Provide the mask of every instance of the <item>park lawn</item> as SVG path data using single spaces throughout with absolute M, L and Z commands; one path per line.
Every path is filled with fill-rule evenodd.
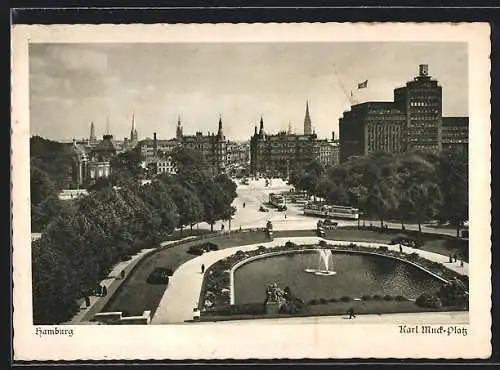
M 375 314 L 380 315 L 384 314 L 407 313 L 430 312 L 438 312 L 461 311 L 464 310 L 456 307 L 449 307 L 437 309 L 427 308 L 417 306 L 413 301 L 379 301 L 372 300 L 368 301 L 361 301 L 339 302 L 313 305 L 309 305 L 304 312 L 292 315 L 284 314 L 264 315 L 246 314 L 221 316 L 209 315 L 201 316 L 200 321 L 223 321 L 234 320 L 257 319 L 285 318 L 290 317 L 327 316 L 334 316 L 343 315 L 347 318 L 349 309 L 353 308 L 356 315 L 371 314 Z
M 175 271 L 180 265 L 198 256 L 187 253 L 188 249 L 192 246 L 210 242 L 216 244 L 219 249 L 223 249 L 236 246 L 269 241 L 264 232 L 245 233 L 236 233 L 229 235 L 220 235 L 196 241 L 187 242 L 177 246 L 162 248 L 155 252 L 143 258 L 120 286 L 112 297 L 106 304 L 101 312 L 123 312 L 124 316 L 141 315 L 146 310 L 150 310 L 153 316 L 168 285 L 160 284 L 150 284 L 146 281 L 148 277 L 155 268 L 161 267 Z

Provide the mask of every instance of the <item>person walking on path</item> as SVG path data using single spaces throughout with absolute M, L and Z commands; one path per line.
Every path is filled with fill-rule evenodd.
M 104 284 L 102 287 L 102 294 L 101 296 L 103 297 L 107 295 L 107 288 Z
M 354 312 L 354 309 L 351 307 L 348 311 L 347 313 L 349 314 L 349 319 L 355 318 L 356 316 Z
M 400 243 L 399 245 L 399 249 L 400 253 L 403 253 L 402 245 Z
M 203 274 L 205 270 L 205 266 L 203 263 L 201 266 L 201 273 Z

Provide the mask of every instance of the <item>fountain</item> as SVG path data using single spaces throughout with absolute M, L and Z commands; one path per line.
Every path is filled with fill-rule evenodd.
M 331 276 L 337 273 L 331 269 L 333 266 L 333 256 L 331 251 L 327 249 L 320 249 L 317 250 L 319 258 L 318 264 L 318 268 L 306 268 L 304 272 L 313 273 L 316 275 L 325 276 Z

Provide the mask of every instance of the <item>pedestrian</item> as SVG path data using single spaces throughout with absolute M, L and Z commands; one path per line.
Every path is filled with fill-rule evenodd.
M 124 279 L 125 275 L 125 270 L 122 270 L 120 274 L 121 275 L 121 279 Z
M 85 296 L 85 303 L 86 307 L 90 307 L 90 300 L 89 296 Z
M 287 218 L 287 214 L 285 212 L 284 216 L 285 220 Z
M 355 318 L 356 316 L 354 312 L 354 309 L 351 307 L 348 311 L 347 313 L 349 314 L 349 319 Z
M 463 258 L 460 262 L 460 267 L 463 267 L 464 265 L 464 263 Z
M 449 258 L 449 263 L 453 263 L 452 255 L 450 253 Z
M 403 245 L 399 244 L 399 249 L 400 253 L 403 253 L 402 246 Z
M 454 262 L 457 262 L 457 256 L 458 255 L 454 254 Z
M 107 288 L 104 284 L 102 287 L 102 294 L 101 296 L 103 297 L 107 295 Z
M 246 204 L 244 201 L 243 206 L 244 209 L 246 205 Z
M 203 274 L 205 270 L 205 266 L 203 263 L 201 266 L 201 273 Z

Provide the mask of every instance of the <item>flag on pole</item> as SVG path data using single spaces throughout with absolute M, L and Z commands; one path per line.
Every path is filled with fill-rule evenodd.
M 360 83 L 358 83 L 358 89 L 367 88 L 367 86 L 368 80 L 366 80 Z

